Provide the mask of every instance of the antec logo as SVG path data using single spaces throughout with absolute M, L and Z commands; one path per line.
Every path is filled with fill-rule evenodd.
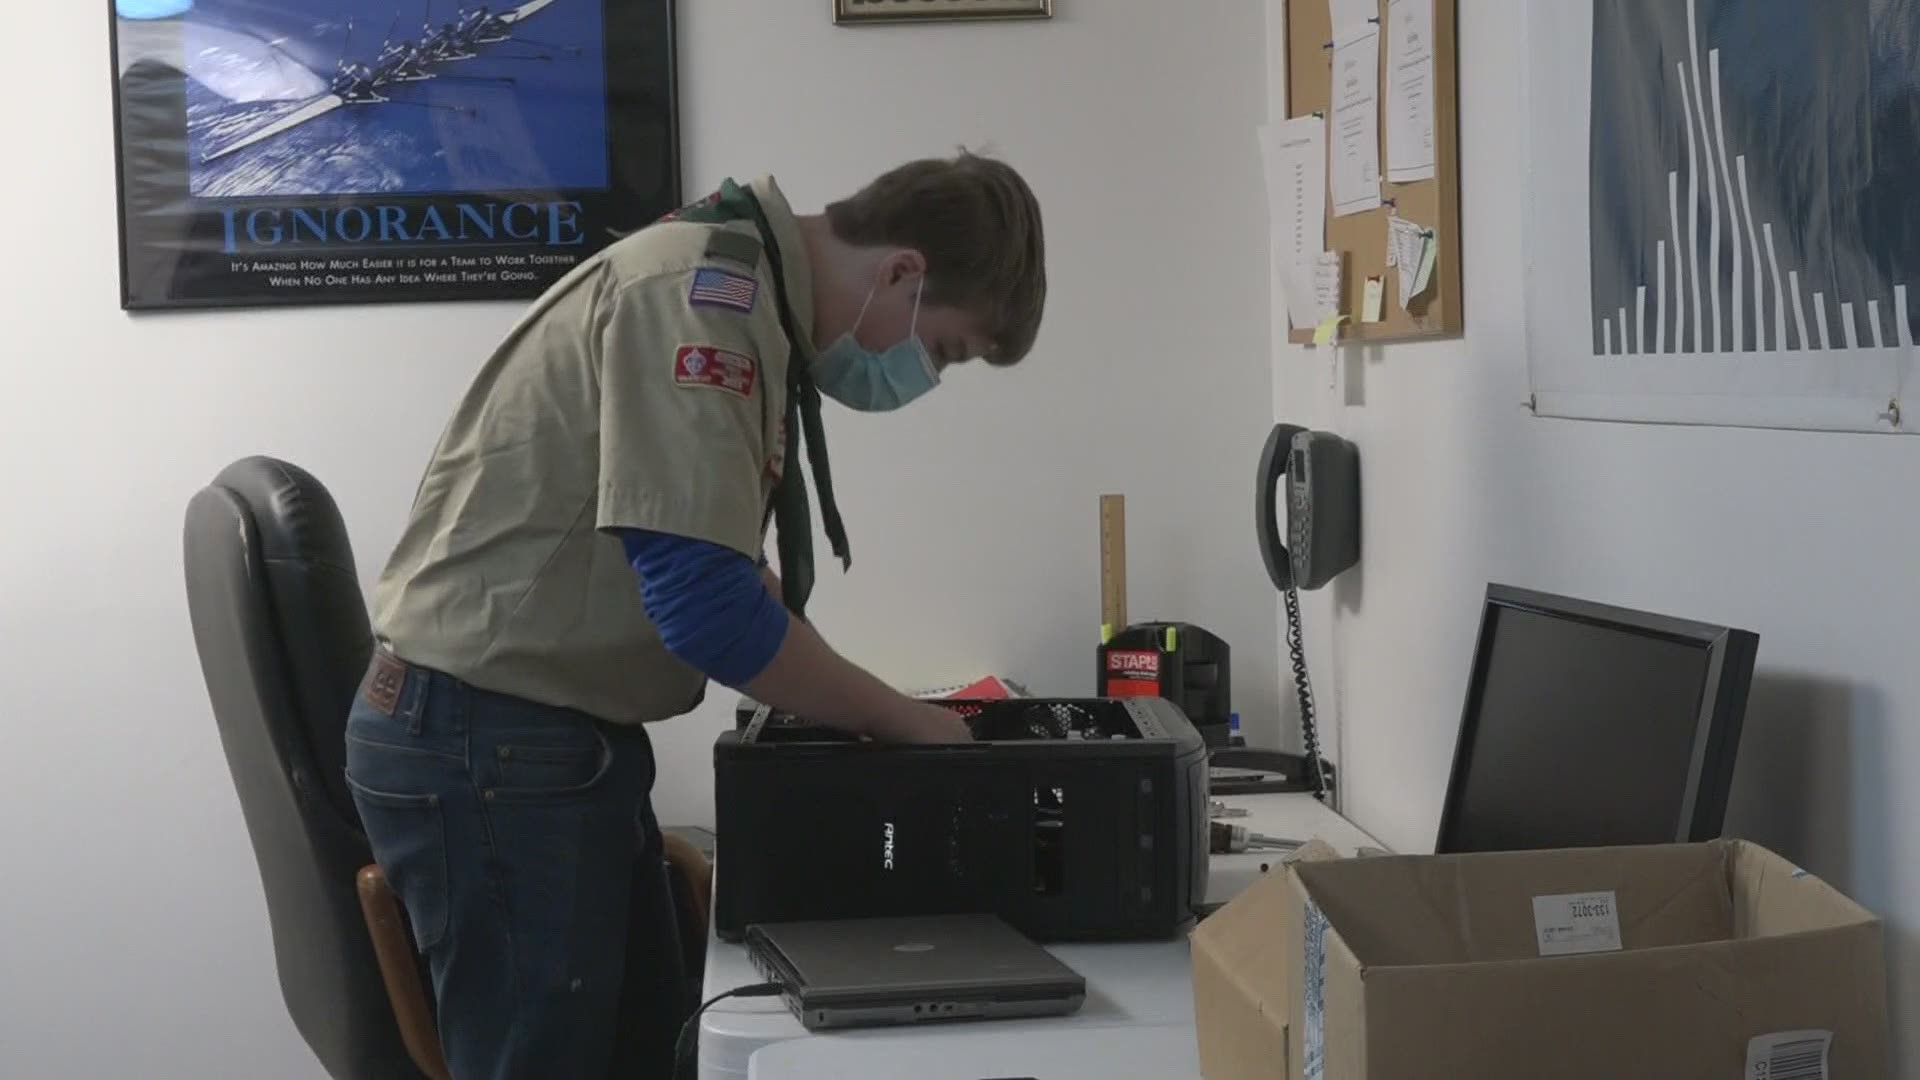
M 883 868 L 891 872 L 895 867 L 895 825 L 891 822 L 885 822 L 883 833 Z

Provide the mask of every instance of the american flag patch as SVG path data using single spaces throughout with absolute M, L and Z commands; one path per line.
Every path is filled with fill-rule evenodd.
M 689 296 L 689 304 L 693 306 L 715 307 L 748 313 L 753 311 L 757 297 L 758 281 L 753 277 L 718 269 L 707 268 L 696 272 Z

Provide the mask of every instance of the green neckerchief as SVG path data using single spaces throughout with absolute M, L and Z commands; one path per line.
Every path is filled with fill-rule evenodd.
M 753 222 L 759 234 L 773 274 L 780 322 L 789 339 L 784 459 L 786 465 L 773 497 L 772 516 L 779 530 L 777 539 L 784 605 L 802 618 L 815 581 L 809 500 L 805 482 L 798 465 L 801 431 L 804 425 L 807 461 L 817 486 L 823 524 L 834 553 L 848 569 L 851 561 L 844 525 L 834 497 L 821 414 L 821 396 L 811 377 L 801 345 L 801 335 L 791 307 L 781 253 L 774 232 L 753 192 L 727 179 L 718 192 L 668 217 L 700 223 Z

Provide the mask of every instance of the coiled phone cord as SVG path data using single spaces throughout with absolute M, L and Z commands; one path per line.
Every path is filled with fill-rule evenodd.
M 1313 795 L 1323 803 L 1328 795 L 1316 726 L 1314 701 L 1304 647 L 1298 588 L 1290 583 L 1284 591 L 1284 603 L 1288 625 L 1287 642 L 1297 693 L 1304 749 L 1313 783 Z

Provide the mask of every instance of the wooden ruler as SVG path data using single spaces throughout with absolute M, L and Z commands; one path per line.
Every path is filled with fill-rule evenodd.
M 1102 642 L 1127 627 L 1125 524 L 1124 495 L 1110 494 L 1100 496 L 1099 515 L 1101 570 Z

